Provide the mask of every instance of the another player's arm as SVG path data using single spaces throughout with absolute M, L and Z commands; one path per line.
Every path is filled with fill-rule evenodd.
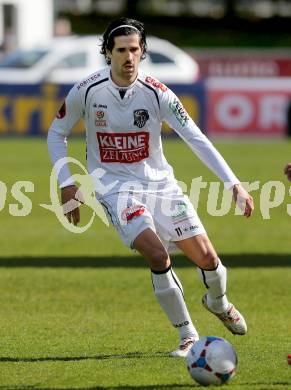
M 83 112 L 80 95 L 75 85 L 70 91 L 52 124 L 48 132 L 48 136 L 47 140 L 48 144 L 48 148 L 52 163 L 55 165 L 59 159 L 67 157 L 67 138 L 70 134 L 73 127 L 83 115 Z M 71 173 L 67 163 L 62 166 L 62 168 L 59 173 L 58 178 L 61 190 L 61 201 L 64 206 L 64 213 L 70 223 L 77 225 L 80 221 L 80 214 L 78 198 L 79 199 L 81 195 L 77 196 L 78 189 L 71 177 Z
M 288 180 L 291 181 L 291 163 L 289 163 L 285 166 L 284 171 L 284 173 L 287 177 Z
M 207 167 L 215 173 L 224 183 L 227 189 L 232 189 L 234 200 L 244 212 L 244 216 L 250 217 L 254 208 L 253 198 L 242 186 L 240 182 L 222 156 L 209 140 L 200 130 L 186 111 L 179 100 L 172 91 L 169 90 L 159 94 L 161 99 L 161 112 L 162 120 L 166 120 L 166 121 L 190 147 L 193 151 Z

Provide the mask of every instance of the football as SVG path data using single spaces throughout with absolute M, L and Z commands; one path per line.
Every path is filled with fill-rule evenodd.
M 188 371 L 193 379 L 198 383 L 204 386 L 213 385 L 222 385 L 229 381 L 236 373 L 237 362 L 238 362 L 236 353 L 232 345 L 224 339 L 213 336 L 203 337 L 193 344 L 186 358 Z

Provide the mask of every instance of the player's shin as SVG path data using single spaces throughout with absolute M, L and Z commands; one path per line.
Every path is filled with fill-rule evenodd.
M 198 340 L 199 336 L 192 322 L 184 300 L 183 291 L 180 281 L 170 266 L 170 267 L 163 271 L 159 272 L 152 271 L 152 279 L 155 295 L 157 300 L 171 322 L 175 328 L 179 331 L 181 340 L 183 339 L 192 337 Z
M 225 311 L 228 307 L 229 303 L 226 296 L 227 272 L 226 268 L 223 265 L 219 258 L 217 268 L 213 270 L 204 270 L 198 267 L 198 272 L 201 279 L 208 290 L 207 293 L 207 303 L 210 308 L 214 311 L 218 313 Z

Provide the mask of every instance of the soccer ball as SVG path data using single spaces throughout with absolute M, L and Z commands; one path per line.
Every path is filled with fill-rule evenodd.
M 202 338 L 195 342 L 189 351 L 186 359 L 188 370 L 191 376 L 195 381 L 204 386 L 213 385 L 221 385 L 227 382 L 235 375 L 237 363 L 237 356 L 235 351 L 231 344 L 227 341 L 225 339 L 212 336 L 202 337 Z

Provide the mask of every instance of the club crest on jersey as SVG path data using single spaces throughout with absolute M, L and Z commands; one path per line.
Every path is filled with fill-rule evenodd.
M 144 127 L 144 126 L 149 118 L 149 115 L 147 110 L 143 109 L 139 109 L 134 111 L 134 125 L 139 127 L 140 128 Z

